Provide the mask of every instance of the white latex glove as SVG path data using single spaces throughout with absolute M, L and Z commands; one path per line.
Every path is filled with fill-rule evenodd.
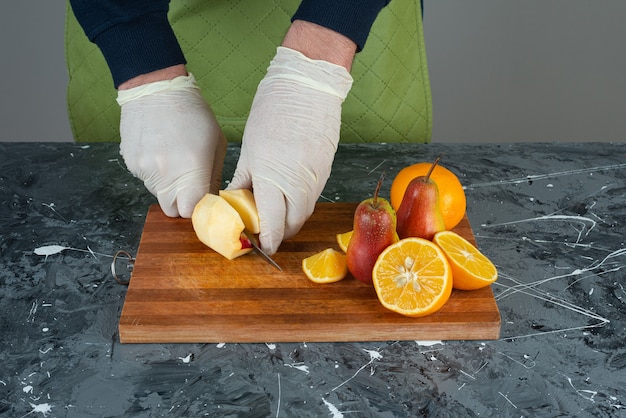
M 163 212 L 170 217 L 190 217 L 197 202 L 208 192 L 216 193 L 221 185 L 221 177 L 227 142 L 209 106 L 203 98 L 193 76 L 189 74 L 172 80 L 153 82 L 130 89 L 119 91 L 117 100 L 121 107 L 120 133 L 121 137 L 120 152 L 130 172 L 143 181 L 146 188 L 157 198 Z
M 227 189 L 249 188 L 253 190 L 260 220 L 260 240 L 262 248 L 270 254 L 275 253 L 282 241 L 295 235 L 310 216 L 330 174 L 332 164 L 339 140 L 341 117 L 341 106 L 352 85 L 352 78 L 346 68 L 324 61 L 312 60 L 292 49 L 280 46 L 257 90 L 243 136 L 241 154 L 232 180 Z

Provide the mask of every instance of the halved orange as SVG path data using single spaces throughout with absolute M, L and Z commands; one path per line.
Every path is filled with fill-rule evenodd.
M 347 252 L 347 248 L 353 233 L 352 229 L 351 231 L 336 234 L 336 236 L 337 242 L 340 248 L 344 253 Z
M 346 277 L 348 273 L 348 269 L 345 254 L 331 248 L 329 248 L 310 256 L 302 260 L 302 269 L 306 276 L 312 281 L 316 283 L 331 283 L 336 282 Z
M 497 280 L 498 275 L 497 270 L 493 263 L 473 245 L 468 241 L 456 233 L 451 231 L 443 231 L 438 233 L 434 236 L 433 241 L 442 249 L 450 264 L 453 276 L 453 287 L 457 289 L 466 290 L 475 290 L 489 285 Z
M 448 262 L 442 250 L 432 242 L 425 239 L 412 237 L 403 239 L 387 247 L 379 256 L 374 266 L 372 274 L 374 286 L 380 302 L 387 308 L 403 315 L 414 317 L 426 316 L 439 310 L 448 300 L 452 291 L 452 273 Z

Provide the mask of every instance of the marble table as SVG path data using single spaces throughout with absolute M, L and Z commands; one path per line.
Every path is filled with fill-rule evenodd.
M 492 287 L 503 319 L 499 341 L 400 341 L 345 343 L 188 344 L 120 344 L 117 327 L 127 288 L 113 280 L 110 263 L 117 250 L 136 252 L 148 206 L 156 202 L 125 169 L 116 144 L 30 143 L 0 143 L 0 417 L 157 417 L 161 416 L 262 417 L 588 416 L 601 417 L 626 416 L 626 145 L 622 143 L 549 144 L 341 145 L 322 199 L 329 201 L 359 201 L 371 191 L 383 170 L 390 179 L 405 165 L 445 153 L 442 164 L 458 174 L 467 191 L 469 217 L 480 249 L 496 263 L 501 277 Z M 230 179 L 240 148 L 230 145 L 224 177 Z

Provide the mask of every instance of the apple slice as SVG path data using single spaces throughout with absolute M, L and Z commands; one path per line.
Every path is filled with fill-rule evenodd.
M 230 205 L 226 199 L 220 196 L 212 194 L 206 194 L 196 205 L 192 214 L 192 224 L 195 232 L 200 241 L 223 256 L 230 260 L 252 251 L 252 246 L 248 238 L 242 235 L 245 225 L 240 215 L 234 207 Z
M 244 223 L 246 229 L 253 234 L 258 234 L 260 231 L 260 222 L 256 205 L 253 194 L 249 189 L 240 189 L 236 190 L 219 190 L 219 196 L 223 197 L 239 214 Z

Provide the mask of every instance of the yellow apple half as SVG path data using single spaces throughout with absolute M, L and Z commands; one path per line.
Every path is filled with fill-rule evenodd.
M 258 234 L 260 231 L 260 222 L 253 194 L 249 189 L 239 189 L 235 190 L 219 190 L 219 196 L 223 197 L 239 214 L 244 223 L 246 229 L 254 234 Z
M 250 242 L 242 233 L 244 231 L 245 225 L 241 215 L 237 211 L 224 197 L 212 194 L 206 194 L 196 205 L 192 214 L 192 224 L 195 232 L 200 241 L 218 253 L 230 260 L 253 251 Z

